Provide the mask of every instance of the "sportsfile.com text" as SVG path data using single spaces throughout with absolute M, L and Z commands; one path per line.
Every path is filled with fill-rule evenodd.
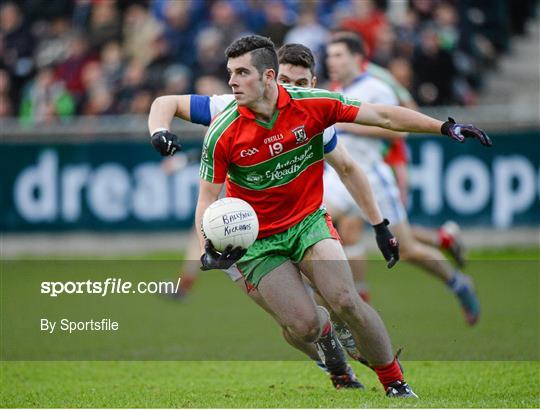
M 179 277 L 176 282 L 168 281 L 159 281 L 137 282 L 135 283 L 118 278 L 108 278 L 103 281 L 95 281 L 91 280 L 83 281 L 45 281 L 41 282 L 41 294 L 45 294 L 51 297 L 56 297 L 62 294 L 97 294 L 101 296 L 116 294 L 161 294 L 178 292 L 181 280 Z

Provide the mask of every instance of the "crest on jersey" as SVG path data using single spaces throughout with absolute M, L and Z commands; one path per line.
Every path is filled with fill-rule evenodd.
M 303 125 L 302 126 L 296 127 L 296 128 L 292 130 L 292 132 L 295 136 L 296 140 L 296 143 L 299 144 L 306 142 L 308 139 L 308 137 L 305 131 L 305 129 Z

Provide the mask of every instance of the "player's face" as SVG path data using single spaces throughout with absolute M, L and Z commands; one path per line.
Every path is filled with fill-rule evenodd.
M 308 68 L 300 66 L 289 64 L 280 64 L 279 67 L 278 82 L 281 84 L 288 84 L 299 87 L 308 88 L 314 88 L 316 84 L 316 78 L 311 72 Z
M 350 52 L 344 43 L 332 43 L 327 46 L 327 55 L 326 62 L 330 80 L 340 82 L 348 80 L 359 67 L 359 56 Z
M 255 66 L 251 65 L 251 55 L 248 53 L 235 58 L 229 58 L 227 64 L 227 70 L 229 74 L 229 81 L 228 83 L 232 90 L 238 105 L 243 106 L 250 105 L 259 101 L 263 98 L 265 87 L 264 81 Z M 265 76 L 263 72 L 263 79 Z

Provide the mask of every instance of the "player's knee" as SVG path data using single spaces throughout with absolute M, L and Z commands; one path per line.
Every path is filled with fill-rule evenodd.
M 362 301 L 361 301 L 359 296 L 354 292 L 350 291 L 346 291 L 341 293 L 335 300 L 332 305 L 333 309 L 339 316 L 343 317 L 347 317 L 352 315 L 361 308 Z
M 317 317 L 315 317 L 296 321 L 288 327 L 293 334 L 298 338 L 304 342 L 311 343 L 317 340 L 321 332 L 321 328 L 320 323 Z

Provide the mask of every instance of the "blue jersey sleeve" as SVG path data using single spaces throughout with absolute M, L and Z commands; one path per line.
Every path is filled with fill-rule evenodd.
M 327 154 L 334 150 L 337 144 L 338 137 L 337 136 L 335 129 L 333 129 L 333 135 L 329 141 L 324 145 L 324 154 Z
M 210 97 L 208 96 L 194 95 L 190 95 L 190 114 L 191 122 L 208 126 L 211 122 Z

